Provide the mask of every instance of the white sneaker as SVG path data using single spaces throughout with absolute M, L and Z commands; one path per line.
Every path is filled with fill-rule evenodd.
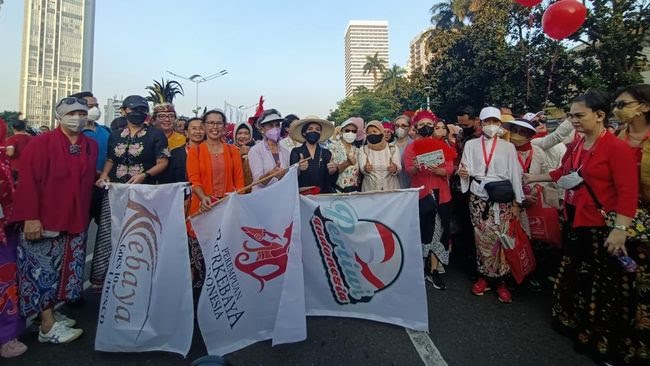
M 53 326 L 48 333 L 43 333 L 39 328 L 39 334 L 38 338 L 39 342 L 44 343 L 60 344 L 72 342 L 78 338 L 83 334 L 83 330 L 70 328 L 59 322 L 55 322 Z
M 70 328 L 74 327 L 76 325 L 76 321 L 73 319 L 69 318 L 65 315 L 59 312 L 54 312 L 54 316 L 55 322 L 58 322 Z

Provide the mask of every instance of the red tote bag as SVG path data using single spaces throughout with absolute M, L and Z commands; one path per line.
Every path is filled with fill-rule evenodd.
M 533 250 L 528 237 L 521 224 L 518 220 L 511 221 L 508 235 L 514 239 L 514 248 L 509 248 L 504 246 L 505 257 L 511 269 L 511 273 L 517 284 L 521 284 L 527 276 L 535 270 L 536 266 L 536 262 Z
M 541 186 L 537 185 L 536 187 L 537 202 L 533 205 L 527 208 L 526 211 L 529 221 L 531 239 L 540 241 L 554 247 L 561 247 L 562 239 L 559 218 L 559 213 L 557 209 L 551 206 L 545 204 Z

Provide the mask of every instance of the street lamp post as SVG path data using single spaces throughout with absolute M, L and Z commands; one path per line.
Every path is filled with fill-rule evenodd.
M 433 87 L 429 85 L 424 88 L 427 93 L 427 108 L 430 112 L 431 109 L 430 100 L 430 94 L 433 88 L 431 88 Z
M 187 77 L 168 71 L 167 72 L 172 75 L 188 81 L 192 82 L 196 84 L 196 107 L 191 111 L 197 116 L 200 110 L 199 101 L 199 84 L 206 82 L 225 75 L 229 72 L 224 69 L 215 74 L 205 77 L 198 74 L 190 75 L 192 76 Z

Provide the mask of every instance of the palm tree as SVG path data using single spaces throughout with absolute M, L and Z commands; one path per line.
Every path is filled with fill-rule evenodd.
M 164 77 L 161 82 L 154 80 L 154 84 L 145 88 L 149 91 L 149 95 L 146 99 L 156 104 L 166 103 L 173 103 L 174 98 L 178 95 L 184 95 L 184 91 L 180 83 L 176 81 L 172 80 L 165 81 Z
M 395 64 L 383 74 L 383 78 L 381 84 L 385 86 L 390 85 L 394 85 L 396 82 L 404 77 L 407 71 L 396 64 Z
M 430 8 L 431 15 L 431 22 L 438 28 L 445 29 L 460 28 L 464 26 L 466 21 L 470 21 L 475 13 L 479 11 L 485 4 L 488 0 L 447 0 L 447 1 L 437 3 Z
M 363 75 L 369 74 L 373 74 L 374 85 L 377 86 L 379 80 L 378 76 L 379 72 L 383 74 L 386 70 L 386 61 L 379 58 L 377 51 L 374 56 L 366 55 L 366 63 L 363 67 Z

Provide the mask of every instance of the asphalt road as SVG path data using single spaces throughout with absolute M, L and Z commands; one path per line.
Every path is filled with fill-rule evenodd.
M 593 365 L 592 361 L 586 357 L 575 353 L 569 340 L 554 333 L 549 324 L 550 293 L 546 292 L 536 293 L 529 292 L 515 293 L 513 304 L 505 305 L 498 302 L 493 292 L 478 298 L 470 293 L 471 282 L 458 270 L 450 269 L 445 276 L 448 286 L 447 291 L 437 291 L 427 284 L 430 330 L 430 337 L 448 365 L 516 366 L 570 365 L 574 366 Z M 423 365 L 422 360 L 404 328 L 363 320 L 311 316 L 308 320 L 308 339 L 300 343 L 271 347 L 270 341 L 258 343 L 227 356 L 231 365 Z M 38 344 L 36 332 L 28 332 L 22 339 L 29 347 L 28 353 L 13 360 L 0 359 L 1 366 L 28 365 L 78 366 L 87 365 L 118 365 L 122 366 L 149 365 L 189 365 L 191 361 L 205 354 L 205 348 L 196 324 L 192 347 L 187 359 L 177 355 L 158 352 L 134 354 L 113 354 L 93 351 L 99 295 L 85 294 L 86 302 L 80 309 L 62 308 L 63 312 L 76 319 L 85 333 L 79 340 L 67 345 Z

